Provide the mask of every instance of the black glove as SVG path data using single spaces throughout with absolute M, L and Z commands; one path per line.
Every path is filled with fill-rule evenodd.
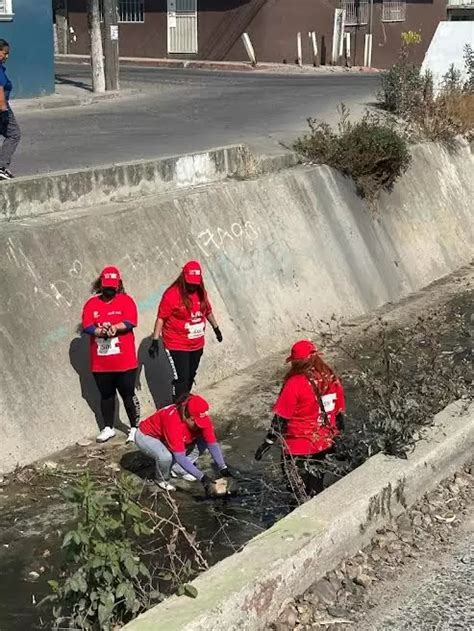
M 254 457 L 256 461 L 260 461 L 265 454 L 270 450 L 274 442 L 270 442 L 266 439 L 257 449 Z
M 341 412 L 336 415 L 336 426 L 339 431 L 343 431 L 345 428 L 345 418 L 343 413 Z
M 226 466 L 220 470 L 220 475 L 225 478 L 239 478 L 240 476 L 240 472 L 230 466 Z
M 212 486 L 216 483 L 209 476 L 205 475 L 204 474 L 200 481 L 204 488 L 205 492 L 208 497 L 215 495 L 215 491 Z
M 10 111 L 6 110 L 0 112 L 0 133 L 5 136 L 6 136 L 8 126 L 9 122 L 9 112 Z
M 149 351 L 149 356 L 153 359 L 159 356 L 159 340 L 157 339 L 153 339 L 150 347 L 148 353 Z
M 218 326 L 214 328 L 214 332 L 217 340 L 220 344 L 223 340 L 223 337 L 219 327 Z

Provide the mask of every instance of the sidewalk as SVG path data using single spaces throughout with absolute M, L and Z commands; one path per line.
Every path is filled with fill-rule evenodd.
M 124 65 L 133 66 L 178 69 L 199 69 L 221 71 L 230 71 L 239 72 L 244 71 L 280 73 L 285 74 L 290 73 L 294 74 L 309 73 L 323 74 L 355 72 L 379 73 L 379 69 L 354 66 L 350 68 L 341 66 L 331 66 L 327 65 L 315 67 L 307 64 L 300 67 L 295 64 L 263 63 L 259 63 L 254 67 L 248 62 L 237 62 L 198 60 L 183 60 L 159 58 L 121 57 L 120 60 Z M 89 64 L 90 56 L 72 54 L 64 55 L 55 55 L 55 63 L 82 63 Z
M 80 106 L 84 106 L 99 103 L 103 101 L 107 101 L 127 98 L 142 91 L 138 89 L 122 89 L 119 91 L 110 91 L 103 93 L 95 93 L 86 85 L 74 85 L 62 84 L 56 81 L 55 88 L 55 94 L 26 99 L 12 99 L 12 106 L 15 112 L 23 112 Z

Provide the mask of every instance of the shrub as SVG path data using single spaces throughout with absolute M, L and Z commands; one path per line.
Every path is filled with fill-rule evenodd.
M 395 124 L 389 119 L 380 115 L 367 112 L 360 121 L 354 123 L 350 121 L 348 111 L 343 104 L 340 108 L 341 119 L 336 130 L 331 128 L 328 124 L 314 119 L 308 119 L 310 133 L 298 139 L 294 146 L 295 150 L 307 159 L 320 164 L 326 164 L 337 169 L 354 180 L 359 194 L 372 205 L 382 189 L 390 190 L 394 183 L 407 168 L 410 162 L 410 156 L 406 142 L 397 130 Z
M 46 598 L 56 603 L 53 612 L 57 627 L 75 629 L 100 629 L 106 631 L 118 624 L 129 620 L 148 606 L 151 587 L 147 590 L 143 583 L 150 584 L 150 574 L 134 547 L 133 538 L 151 533 L 146 517 L 135 500 L 136 490 L 127 478 L 107 489 L 92 480 L 89 474 L 85 474 L 77 483 L 66 488 L 64 494 L 74 507 L 78 524 L 65 535 L 62 546 L 66 555 L 67 567 L 64 580 L 49 582 L 54 594 Z
M 433 83 L 431 73 L 421 73 L 419 66 L 409 62 L 406 57 L 402 56 L 398 62 L 387 71 L 381 74 L 381 90 L 378 94 L 377 97 L 383 108 L 390 112 L 402 115 L 405 115 L 417 108 L 424 102 L 432 96 L 433 88 Z
M 473 135 L 474 126 L 473 97 L 474 93 L 474 53 L 470 45 L 465 45 L 464 58 L 466 70 L 466 82 L 462 81 L 461 72 L 452 65 L 444 76 L 436 95 L 433 89 L 433 81 L 430 72 L 422 73 L 420 67 L 409 61 L 409 46 L 404 42 L 401 51 L 399 61 L 389 70 L 382 74 L 382 88 L 378 95 L 378 100 L 384 109 L 400 117 L 408 123 L 408 128 L 417 141 L 425 139 L 452 144 L 457 135 L 463 135 L 469 138 Z
M 445 143 L 449 146 L 454 143 L 456 136 L 462 135 L 469 139 L 473 135 L 474 125 L 474 93 L 453 90 L 443 92 L 435 99 L 424 104 L 424 107 L 412 113 L 411 121 L 416 135 L 424 139 Z
M 65 569 L 58 580 L 49 581 L 53 594 L 42 600 L 40 604 L 53 601 L 54 629 L 66 628 L 93 631 L 109 631 L 120 627 L 172 591 L 195 598 L 197 594 L 196 588 L 188 583 L 199 571 L 207 569 L 208 565 L 196 540 L 195 533 L 188 530 L 181 521 L 176 502 L 169 493 L 160 494 L 159 506 L 157 497 L 150 498 L 130 475 L 110 481 L 106 488 L 100 480 L 94 480 L 88 473 L 62 491 L 74 509 L 75 527 L 65 534 L 62 546 L 65 554 Z
M 474 50 L 470 45 L 466 44 L 464 50 L 464 60 L 466 71 L 467 76 L 466 81 L 464 85 L 464 90 L 467 92 L 474 92 Z

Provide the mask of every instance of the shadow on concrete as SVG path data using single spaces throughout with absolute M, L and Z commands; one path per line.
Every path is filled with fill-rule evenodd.
M 160 340 L 160 352 L 158 357 L 154 359 L 150 357 L 148 352 L 151 344 L 151 336 L 143 339 L 139 347 L 138 354 L 139 367 L 138 370 L 138 383 L 144 374 L 149 390 L 154 402 L 156 409 L 172 404 L 172 384 L 173 374 L 165 351 Z
M 92 86 L 89 84 L 79 80 L 74 80 L 61 75 L 55 74 L 55 83 L 61 85 L 68 85 L 83 89 L 89 92 L 93 92 Z
M 90 352 L 89 347 L 90 337 L 84 334 L 72 338 L 69 349 L 69 357 L 71 365 L 79 377 L 82 398 L 86 401 L 95 418 L 99 430 L 103 429 L 104 425 L 100 409 L 100 395 L 92 373 L 90 369 Z M 120 405 L 116 397 L 115 420 L 115 428 L 125 433 L 129 432 L 129 425 L 121 422 L 119 414 Z

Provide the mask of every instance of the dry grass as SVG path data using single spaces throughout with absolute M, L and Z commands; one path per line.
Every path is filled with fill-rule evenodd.
M 474 137 L 474 93 L 457 91 L 443 92 L 431 101 L 427 101 L 422 106 L 412 113 L 411 117 L 417 134 L 429 140 L 448 143 L 454 140 L 455 136 L 462 135 L 470 139 Z

